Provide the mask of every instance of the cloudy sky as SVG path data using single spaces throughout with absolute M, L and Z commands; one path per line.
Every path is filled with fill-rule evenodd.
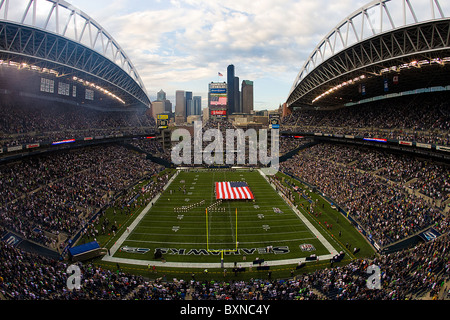
M 308 56 L 323 37 L 345 17 L 369 1 L 354 0 L 260 0 L 256 1 L 230 0 L 94 0 L 67 0 L 89 15 L 107 30 L 118 42 L 133 62 L 143 80 L 152 101 L 156 99 L 156 93 L 161 89 L 167 93 L 168 99 L 175 103 L 175 90 L 193 91 L 193 95 L 200 95 L 203 99 L 203 108 L 206 104 L 208 83 L 212 81 L 226 81 L 226 69 L 229 64 L 234 64 L 236 76 L 243 80 L 254 80 L 254 92 L 255 110 L 274 109 L 285 101 L 296 76 Z M 223 77 L 218 78 L 218 72 L 222 73 Z

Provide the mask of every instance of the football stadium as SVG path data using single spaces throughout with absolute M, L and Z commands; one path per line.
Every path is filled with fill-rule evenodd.
M 450 165 L 450 7 L 442 1 L 373 0 L 347 16 L 314 47 L 294 80 L 284 104 L 257 126 L 244 130 L 235 117 L 223 110 L 211 110 L 217 116 L 201 120 L 200 128 L 179 122 L 167 112 L 155 115 L 157 102 L 151 100 L 140 74 L 120 44 L 94 18 L 64 0 L 0 1 L 0 300 L 174 300 L 181 301 L 368 300 L 450 300 Z

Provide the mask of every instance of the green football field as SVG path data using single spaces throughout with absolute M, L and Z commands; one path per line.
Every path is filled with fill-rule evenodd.
M 162 261 L 167 265 L 186 267 L 200 267 L 209 263 L 220 263 L 222 256 L 225 263 L 248 264 L 258 258 L 270 263 L 292 264 L 313 254 L 328 259 L 342 250 L 338 243 L 326 240 L 319 225 L 312 224 L 304 217 L 308 214 L 303 210 L 295 212 L 276 191 L 259 171 L 239 170 L 194 170 L 188 171 L 180 171 L 157 200 L 142 211 L 132 224 L 122 234 L 111 249 L 111 254 L 103 259 L 107 261 L 130 264 L 153 264 Z M 215 181 L 246 181 L 254 196 L 255 200 L 229 200 L 217 201 L 215 197 Z M 158 249 L 162 254 L 162 259 L 154 255 Z

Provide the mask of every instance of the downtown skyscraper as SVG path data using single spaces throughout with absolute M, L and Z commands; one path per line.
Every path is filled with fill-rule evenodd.
M 227 114 L 232 115 L 230 114 L 237 113 L 246 113 L 243 107 L 242 102 L 241 93 L 239 89 L 239 77 L 235 76 L 235 72 L 234 65 L 229 65 L 227 68 L 227 96 L 228 100 L 227 109 Z
M 254 105 L 253 85 L 253 81 L 247 80 L 243 80 L 242 82 L 241 97 L 241 106 L 242 110 L 241 112 L 245 114 L 249 114 L 252 113 Z
M 201 100 L 201 96 L 194 96 L 193 99 L 193 105 L 194 115 L 201 115 L 202 113 Z
M 229 115 L 235 112 L 235 72 L 234 65 L 230 64 L 227 68 L 227 112 Z
M 185 91 L 183 90 L 176 90 L 176 94 L 175 115 L 175 120 L 177 124 L 180 123 L 180 124 L 185 122 L 186 120 L 186 104 Z
M 186 91 L 185 94 L 185 113 L 186 117 L 187 117 L 194 114 L 193 97 L 193 96 L 192 92 L 188 91 Z

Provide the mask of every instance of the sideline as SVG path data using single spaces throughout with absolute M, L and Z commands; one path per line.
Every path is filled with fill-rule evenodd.
M 335 255 L 339 254 L 339 253 L 328 241 L 315 227 L 301 212 L 301 211 L 296 208 L 290 201 L 286 201 L 282 196 L 283 199 L 302 221 L 310 230 L 325 247 L 330 253 L 332 256 Z M 268 179 L 264 173 L 259 168 L 258 170 L 259 172 L 278 194 L 281 196 L 277 191 L 274 185 L 270 183 Z
M 118 261 L 109 260 L 113 258 L 112 257 L 121 246 L 128 236 L 134 229 L 148 212 L 156 201 L 158 200 L 161 195 L 170 185 L 178 175 L 180 171 L 177 171 L 163 188 L 163 191 L 157 194 L 141 212 L 134 220 L 129 227 L 130 232 L 128 234 L 125 230 L 119 238 L 110 249 L 111 256 L 107 255 L 100 260 L 104 261 L 111 261 L 116 262 Z

